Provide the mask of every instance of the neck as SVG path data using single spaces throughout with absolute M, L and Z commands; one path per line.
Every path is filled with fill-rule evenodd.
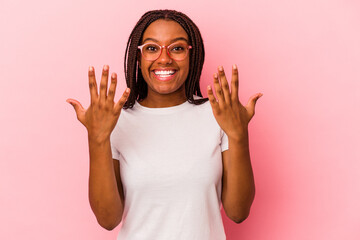
M 152 91 L 148 88 L 148 93 L 147 97 L 139 102 L 142 106 L 150 108 L 162 108 L 176 106 L 181 104 L 187 101 L 185 90 L 184 86 L 182 89 L 181 87 L 178 91 L 168 94 L 162 94 L 156 93 Z

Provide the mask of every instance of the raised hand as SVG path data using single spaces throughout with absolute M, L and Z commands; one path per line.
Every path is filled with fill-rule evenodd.
M 260 92 L 252 96 L 248 101 L 247 105 L 243 106 L 240 102 L 238 96 L 238 71 L 236 65 L 233 65 L 232 73 L 231 88 L 231 93 L 222 65 L 218 69 L 218 73 L 214 73 L 214 85 L 216 93 L 217 101 L 214 95 L 212 89 L 210 85 L 208 87 L 208 95 L 214 116 L 220 127 L 222 128 L 229 138 L 233 138 L 239 140 L 243 138 L 248 136 L 248 125 L 255 113 L 255 106 L 256 102 L 262 95 Z
M 117 103 L 114 102 L 114 98 L 117 84 L 117 76 L 115 72 L 111 76 L 111 82 L 108 93 L 107 93 L 109 66 L 105 65 L 102 72 L 102 76 L 100 84 L 100 95 L 98 94 L 94 68 L 90 66 L 88 74 L 91 102 L 89 107 L 85 110 L 81 104 L 76 99 L 67 99 L 66 101 L 71 104 L 74 108 L 78 119 L 87 129 L 89 137 L 97 141 L 101 141 L 107 139 L 110 135 L 115 126 L 120 115 L 121 110 L 127 99 L 130 93 L 130 89 L 127 88 Z

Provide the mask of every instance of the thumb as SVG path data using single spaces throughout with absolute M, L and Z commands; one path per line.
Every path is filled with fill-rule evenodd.
M 258 99 L 262 96 L 264 95 L 261 93 L 257 93 L 259 94 L 256 94 L 250 98 L 247 104 L 247 107 L 246 107 L 251 117 L 255 114 L 255 106 Z
M 85 110 L 81 104 L 81 103 L 76 100 L 72 99 L 68 99 L 65 101 L 72 105 L 76 113 L 78 120 L 82 122 L 83 118 L 82 114 L 83 116 L 85 111 Z

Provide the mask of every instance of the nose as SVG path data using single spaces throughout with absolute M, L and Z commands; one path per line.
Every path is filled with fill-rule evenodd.
M 172 61 L 172 60 L 168 54 L 167 52 L 167 48 L 163 46 L 162 49 L 161 53 L 158 59 L 158 61 L 165 64 L 173 62 Z

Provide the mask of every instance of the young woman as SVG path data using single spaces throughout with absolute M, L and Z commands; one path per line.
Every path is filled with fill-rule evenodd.
M 127 88 L 118 102 L 114 103 L 114 98 L 118 75 L 112 73 L 108 92 L 108 82 L 109 68 L 106 64 L 103 68 L 99 94 L 93 67 L 89 68 L 89 81 L 91 100 L 90 107 L 86 111 L 77 100 L 71 99 L 66 100 L 74 107 L 79 121 L 87 128 L 90 156 L 89 197 L 91 207 L 100 225 L 111 231 L 122 221 L 122 225 L 117 240 L 155 239 L 218 240 L 226 239 L 220 211 L 221 202 L 228 217 L 238 224 L 247 218 L 254 198 L 255 189 L 248 142 L 248 123 L 254 115 L 255 103 L 262 94 L 253 95 L 246 106 L 241 105 L 238 96 L 238 71 L 235 64 L 233 67 L 230 88 L 221 65 L 213 76 L 216 97 L 209 85 L 207 91 L 209 98 L 202 98 L 199 82 L 204 60 L 204 48 L 202 38 L 198 28 L 185 14 L 172 10 L 158 10 L 145 13 L 138 22 L 130 35 L 125 54 L 125 73 Z

